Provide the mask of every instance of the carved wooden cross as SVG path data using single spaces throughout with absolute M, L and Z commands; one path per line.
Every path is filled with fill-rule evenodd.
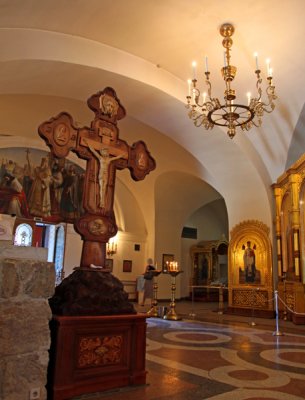
M 110 238 L 116 234 L 117 230 L 113 208 L 116 169 L 129 168 L 133 180 L 142 180 L 156 165 L 143 141 L 139 141 L 130 146 L 124 141 L 118 138 L 119 131 L 116 122 L 125 116 L 125 110 L 116 95 L 115 91 L 108 87 L 102 91 L 90 97 L 87 102 L 89 108 L 95 112 L 95 117 L 90 127 L 76 128 L 70 115 L 64 112 L 40 125 L 38 129 L 39 134 L 46 142 L 54 156 L 58 158 L 66 157 L 70 151 L 75 152 L 79 158 L 87 160 L 83 197 L 83 206 L 85 213 L 75 221 L 74 225 L 77 232 L 81 235 L 84 242 L 81 259 L 80 268 L 85 269 L 95 267 L 105 268 L 106 244 Z

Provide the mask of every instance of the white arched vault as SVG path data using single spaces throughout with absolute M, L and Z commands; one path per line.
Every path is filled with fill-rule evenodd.
M 119 230 L 123 232 L 126 232 L 146 238 L 147 234 L 147 230 L 144 218 L 141 210 L 135 197 L 132 193 L 121 180 L 117 176 L 115 188 L 114 207 L 114 211 L 117 225 Z
M 0 41 L 2 48 L 0 59 L 0 87 L 5 95 L 13 96 L 22 94 L 44 96 L 51 100 L 55 96 L 65 99 L 72 99 L 71 104 L 76 100 L 84 103 L 91 94 L 106 86 L 114 86 L 128 112 L 133 118 L 162 133 L 181 145 L 197 159 L 206 172 L 205 180 L 226 198 L 230 224 L 234 224 L 247 217 L 249 206 L 253 209 L 256 217 L 269 224 L 272 222 L 269 185 L 271 181 L 271 175 L 265 175 L 263 180 L 260 171 L 255 168 L 253 162 L 260 159 L 259 155 L 250 157 L 249 153 L 256 153 L 255 146 L 245 146 L 241 140 L 231 141 L 216 127 L 212 135 L 193 127 L 187 117 L 184 106 L 185 96 L 185 82 L 178 77 L 144 59 L 92 39 L 63 32 L 56 32 L 38 29 L 18 28 L 1 28 L 0 33 Z M 78 115 L 74 118 L 82 124 L 83 120 Z M 7 125 L 3 121 L 3 125 L 7 130 Z M 264 162 L 260 169 L 264 170 Z
M 228 240 L 229 235 L 228 228 L 228 218 L 226 206 L 225 202 L 223 198 L 218 198 L 202 206 L 196 210 L 190 215 L 185 223 L 185 226 L 190 227 L 195 227 L 197 230 L 197 237 L 196 242 L 199 242 L 203 240 L 219 240 L 224 237 Z
M 159 176 L 156 182 L 155 189 L 156 217 L 155 221 L 156 225 L 156 237 L 158 240 L 156 243 L 156 251 L 160 253 L 173 253 L 180 257 L 180 246 L 182 229 L 187 221 L 189 216 L 193 214 L 198 209 L 214 201 L 222 198 L 218 192 L 206 182 L 190 174 L 179 171 L 169 171 Z

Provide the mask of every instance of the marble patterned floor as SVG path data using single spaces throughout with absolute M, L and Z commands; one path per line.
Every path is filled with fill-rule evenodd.
M 254 321 L 249 317 L 228 316 L 218 315 L 211 307 L 200 313 L 200 308 L 196 311 L 195 316 L 189 317 L 194 311 L 192 306 L 191 313 L 189 308 L 181 308 L 182 321 L 167 321 L 160 318 L 147 318 L 147 352 L 146 356 L 147 384 L 143 386 L 131 387 L 83 396 L 79 398 L 89 400 L 189 400 L 209 399 L 214 400 L 256 400 L 260 399 L 271 400 L 296 400 L 305 399 L 305 326 L 295 326 L 288 321 L 280 321 L 283 332 L 276 329 L 275 320 L 266 320 L 262 319 Z M 275 333 L 285 333 L 281 336 L 273 335 Z

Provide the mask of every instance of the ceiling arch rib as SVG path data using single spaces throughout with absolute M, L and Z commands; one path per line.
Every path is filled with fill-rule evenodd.
M 15 60 L 33 60 L 58 61 L 87 66 L 113 72 L 113 73 L 133 79 L 155 87 L 182 101 L 185 100 L 184 83 L 175 76 L 145 60 L 118 49 L 111 47 L 99 42 L 79 37 L 61 33 L 31 29 L 5 28 L 0 28 L 0 43 L 1 47 L 0 62 Z
M 114 76 L 122 90 L 127 79 L 134 79 L 132 87 L 138 90 L 138 97 L 130 95 L 130 91 L 122 92 L 128 100 L 128 108 L 136 118 L 141 119 L 141 115 L 137 114 L 137 108 L 133 106 L 133 102 L 137 102 L 142 98 L 149 96 L 150 101 L 146 111 L 144 122 L 152 126 L 156 126 L 158 130 L 174 139 L 194 155 L 213 177 L 212 183 L 215 188 L 228 196 L 228 209 L 234 209 L 240 200 L 230 194 L 241 192 L 243 183 L 250 177 L 255 177 L 255 185 L 252 185 L 253 195 L 258 191 L 259 187 L 264 191 L 266 190 L 250 160 L 237 150 L 236 144 L 229 142 L 222 132 L 215 130 L 213 135 L 205 135 L 194 128 L 187 119 L 185 112 L 181 113 L 184 100 L 184 85 L 182 81 L 165 71 L 144 60 L 117 49 L 112 48 L 91 40 L 69 35 L 32 29 L 0 29 L 0 42 L 3 48 L 0 57 L 0 61 L 4 62 L 10 60 L 44 60 L 44 62 L 67 66 L 66 75 L 69 81 L 69 72 L 76 69 L 79 77 L 95 70 L 102 75 L 107 71 Z M 83 100 L 83 93 L 75 91 L 72 97 Z M 69 97 L 69 92 L 64 93 L 68 86 L 62 85 L 62 95 Z M 19 73 L 19 79 L 26 81 L 27 77 L 22 74 L 21 67 Z M 187 126 L 187 134 L 193 138 L 189 141 L 182 126 Z M 167 105 L 166 110 L 161 107 L 164 100 Z M 231 198 L 235 199 L 230 208 Z M 53 95 L 57 94 L 55 85 Z M 224 169 L 223 164 L 231 166 Z M 236 180 L 236 173 L 241 178 Z M 43 81 L 40 89 L 43 91 Z M 52 76 L 56 76 L 54 69 Z M 242 201 L 243 208 L 246 202 Z M 120 92 L 118 97 L 122 98 Z M 35 42 L 35 46 L 30 45 Z

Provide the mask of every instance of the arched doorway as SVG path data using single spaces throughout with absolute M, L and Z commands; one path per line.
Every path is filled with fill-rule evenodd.
M 31 220 L 25 220 L 16 218 L 13 234 L 14 240 L 14 245 L 19 246 L 30 246 L 47 248 L 47 261 L 55 263 L 55 284 L 58 285 L 64 277 L 64 263 L 65 241 L 65 224 L 50 224 L 39 221 Z

